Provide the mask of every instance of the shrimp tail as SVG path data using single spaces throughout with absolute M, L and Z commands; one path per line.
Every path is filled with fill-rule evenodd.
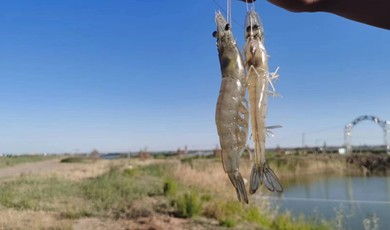
M 250 177 L 250 188 L 249 190 L 250 194 L 254 194 L 262 183 L 264 183 L 268 190 L 272 192 L 276 191 L 279 192 L 283 192 L 283 188 L 274 172 L 273 171 L 266 162 L 262 165 L 256 164 L 253 165 L 252 170 Z
M 241 175 L 237 170 L 236 172 L 228 173 L 229 178 L 232 183 L 236 189 L 237 195 L 239 202 L 243 201 L 248 204 L 248 197 L 246 191 L 245 184 Z

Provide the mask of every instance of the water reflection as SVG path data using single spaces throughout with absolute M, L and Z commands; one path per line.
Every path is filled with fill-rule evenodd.
M 313 177 L 296 178 L 282 181 L 285 191 L 283 194 L 264 192 L 262 196 L 258 196 L 258 200 L 269 197 L 273 206 L 279 206 L 281 211 L 288 209 L 295 215 L 302 213 L 312 217 L 315 213 L 328 219 L 334 219 L 336 214 L 333 208 L 339 208 L 342 204 L 347 229 L 364 230 L 363 221 L 366 218 L 370 218 L 375 213 L 379 219 L 380 229 L 390 229 L 390 178 L 384 177 L 364 177 L 352 176 L 330 175 L 321 175 Z

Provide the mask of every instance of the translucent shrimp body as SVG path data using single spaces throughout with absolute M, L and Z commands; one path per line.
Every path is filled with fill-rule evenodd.
M 236 189 L 238 200 L 248 203 L 248 199 L 243 179 L 239 171 L 239 159 L 245 148 L 248 135 L 248 124 L 249 120 L 248 109 L 248 103 L 245 98 L 246 91 L 245 82 L 246 75 L 244 63 L 241 55 L 233 36 L 229 25 L 221 13 L 217 12 L 215 16 L 215 20 L 217 25 L 217 30 L 212 35 L 217 38 L 217 45 L 219 57 L 222 76 L 222 81 L 216 109 L 216 124 L 222 150 L 222 161 L 224 170 L 228 175 L 230 180 Z
M 246 44 L 243 51 L 245 55 L 245 63 L 248 73 L 247 82 L 248 80 L 248 86 L 250 110 L 251 122 L 255 154 L 255 163 L 252 169 L 250 181 L 250 193 L 253 194 L 263 182 L 270 191 L 275 191 L 282 192 L 283 190 L 276 176 L 266 162 L 265 157 L 265 139 L 267 134 L 266 119 L 268 110 L 267 103 L 267 99 L 269 95 L 268 84 L 270 83 L 272 87 L 271 79 L 278 77 L 276 76 L 270 79 L 268 68 L 268 56 L 264 44 L 264 30 L 259 15 L 255 10 L 251 10 L 246 14 L 245 25 L 245 36 Z

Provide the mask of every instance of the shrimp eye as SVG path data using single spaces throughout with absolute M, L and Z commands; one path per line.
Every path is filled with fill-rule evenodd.
M 254 30 L 258 30 L 259 29 L 259 25 L 254 25 L 253 28 Z
M 226 31 L 230 29 L 231 28 L 230 24 L 226 24 L 225 29 Z
M 215 30 L 212 35 L 212 36 L 216 38 L 218 34 L 217 30 L 216 32 Z
M 247 32 L 249 33 L 251 29 L 251 27 L 249 25 L 246 29 Z

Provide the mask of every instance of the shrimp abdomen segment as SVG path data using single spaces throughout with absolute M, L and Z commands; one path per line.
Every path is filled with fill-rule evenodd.
M 241 103 L 239 107 L 239 110 L 237 118 L 237 130 L 238 142 L 239 148 L 243 149 L 246 147 L 246 143 L 248 138 L 248 126 L 249 120 L 248 103 L 246 99 L 242 97 L 241 102 Z

